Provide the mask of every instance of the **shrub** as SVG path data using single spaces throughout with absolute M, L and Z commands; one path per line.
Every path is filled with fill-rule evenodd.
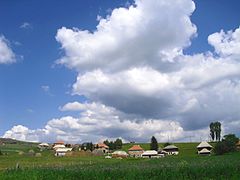
M 225 153 L 232 152 L 236 151 L 236 143 L 238 140 L 238 138 L 233 134 L 227 134 L 229 135 L 225 135 L 222 141 L 217 143 L 214 149 L 215 154 L 220 155 L 224 154 Z
M 224 142 L 217 142 L 216 147 L 215 145 L 214 151 L 216 155 L 221 155 L 227 152 L 228 152 L 226 143 Z

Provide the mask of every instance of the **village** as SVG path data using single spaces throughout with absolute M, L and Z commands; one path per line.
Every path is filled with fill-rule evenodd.
M 177 155 L 181 153 L 181 149 L 179 149 L 176 145 L 167 143 L 165 147 L 161 148 L 160 146 L 157 150 L 145 150 L 138 144 L 134 143 L 133 142 L 131 147 L 126 151 L 120 149 L 114 150 L 110 150 L 108 145 L 101 143 L 94 144 L 92 149 L 88 148 L 90 143 L 84 143 L 81 145 L 76 145 L 66 144 L 62 141 L 59 141 L 52 144 L 44 143 L 39 144 L 38 147 L 41 151 L 52 151 L 56 157 L 69 156 L 74 155 L 72 154 L 77 154 L 77 152 L 86 152 L 92 155 L 99 156 L 103 156 L 107 159 L 113 158 L 117 158 L 119 159 L 131 157 L 132 158 L 161 158 L 166 156 Z M 200 155 L 211 155 L 213 147 L 212 145 L 205 141 L 202 141 L 196 148 L 196 153 Z

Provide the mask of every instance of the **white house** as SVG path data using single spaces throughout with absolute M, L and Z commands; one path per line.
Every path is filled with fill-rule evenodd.
M 114 152 L 113 151 L 112 156 L 114 158 L 124 158 L 128 157 L 128 154 L 124 151 L 119 150 Z
M 212 149 L 212 146 L 208 143 L 204 141 L 205 142 L 201 142 L 197 147 L 198 150 L 198 154 L 210 154 Z
M 179 154 L 179 150 L 178 147 L 177 147 L 174 145 L 169 145 L 163 148 L 164 153 L 165 152 L 169 155 L 178 155 Z
M 67 152 L 73 151 L 72 150 L 72 148 L 68 148 L 64 147 L 65 148 L 57 148 L 55 152 L 55 156 L 65 156 Z
M 154 150 L 146 150 L 148 151 L 144 151 L 141 156 L 144 158 L 158 158 L 159 156 L 158 157 L 158 152 Z
M 56 145 L 52 147 L 54 148 L 52 149 L 56 150 L 60 148 L 66 148 L 65 145 L 59 144 Z
M 49 146 L 49 144 L 47 143 L 42 143 L 37 146 L 40 148 L 48 148 Z
M 201 155 L 210 155 L 211 153 L 211 151 L 205 148 L 201 149 L 203 150 L 198 151 L 198 154 Z
M 105 145 L 107 144 L 101 143 L 99 143 L 95 145 L 95 148 L 98 149 L 98 150 L 103 152 L 104 153 L 108 153 L 109 151 L 109 146 Z
M 132 147 L 128 149 L 128 152 L 131 157 L 141 157 L 142 153 L 143 155 L 144 149 L 139 145 L 133 145 Z

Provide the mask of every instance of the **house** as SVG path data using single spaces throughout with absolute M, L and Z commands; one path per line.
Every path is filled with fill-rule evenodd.
M 55 145 L 54 144 L 53 149 L 56 150 L 60 148 L 66 148 L 65 145 L 59 144 Z
M 236 144 L 237 151 L 238 150 L 240 150 L 240 139 Z
M 47 143 L 42 143 L 38 145 L 38 147 L 41 151 L 49 148 L 49 144 Z
M 61 156 L 65 156 L 67 152 L 73 151 L 72 150 L 72 148 L 68 148 L 64 147 L 65 148 L 59 148 L 55 150 L 55 156 L 59 156 L 57 157 Z
M 162 157 L 163 157 L 168 153 L 166 152 L 165 152 L 160 146 L 158 149 L 158 155 Z
M 66 144 L 62 141 L 58 141 L 53 144 L 54 146 L 57 145 L 62 145 Z
M 146 158 L 158 158 L 159 156 L 158 157 L 158 152 L 154 150 L 146 150 L 148 151 L 144 151 L 142 155 L 141 156 L 141 157 Z
M 210 144 L 204 141 L 202 142 L 197 146 L 198 152 L 198 154 L 203 154 L 208 153 L 207 151 L 209 151 L 209 154 L 211 153 L 212 147 Z M 202 152 L 203 149 L 207 149 L 203 151 Z
M 94 149 L 92 152 L 93 155 L 98 156 L 103 156 L 105 153 L 100 149 Z
M 103 143 L 99 143 L 95 145 L 95 148 L 99 150 L 97 151 L 102 151 L 104 153 L 108 153 L 109 151 L 109 146 L 107 146 L 107 145 Z
M 119 150 L 112 153 L 112 155 L 113 158 L 124 158 L 128 157 L 128 155 L 125 151 L 121 151 Z
M 211 151 L 206 148 L 204 148 L 199 151 L 198 152 L 199 155 L 210 155 L 211 153 Z
M 128 152 L 131 157 L 141 157 L 142 153 L 143 155 L 144 149 L 139 145 L 133 145 L 132 147 L 128 149 Z
M 42 143 L 37 146 L 40 148 L 48 148 L 49 146 L 49 144 L 47 143 Z
M 168 155 L 178 155 L 179 154 L 179 150 L 178 147 L 177 147 L 174 145 L 169 145 L 165 147 L 164 146 L 163 151 Z

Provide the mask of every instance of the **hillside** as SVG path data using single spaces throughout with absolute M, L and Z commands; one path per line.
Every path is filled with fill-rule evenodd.
M 12 153 L 21 151 L 25 151 L 25 152 L 31 149 L 36 149 L 38 143 L 29 142 L 21 141 L 13 139 L 7 138 L 0 138 L 0 150 L 4 153 Z

